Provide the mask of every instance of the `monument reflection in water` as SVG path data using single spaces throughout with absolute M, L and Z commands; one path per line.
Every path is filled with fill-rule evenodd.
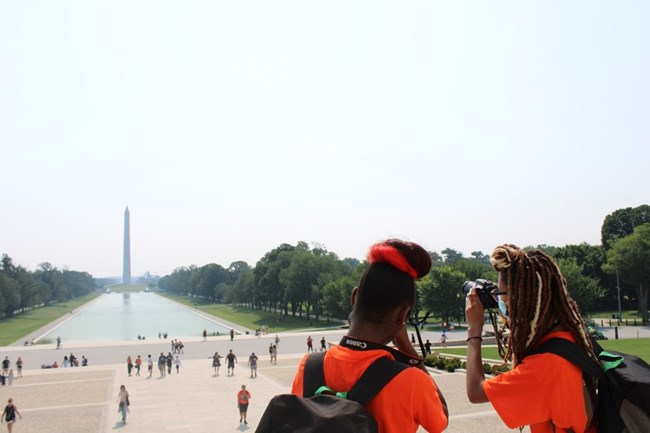
M 167 333 L 169 339 L 201 336 L 204 329 L 208 331 L 209 335 L 218 334 L 223 335 L 228 333 L 229 329 L 217 322 L 202 316 L 183 306 L 151 292 L 139 292 L 135 293 L 113 293 L 103 294 L 78 313 L 72 314 L 68 320 L 42 337 L 54 341 L 59 335 L 64 342 L 86 341 L 137 340 L 139 334 L 148 340 L 159 339 L 158 333 Z

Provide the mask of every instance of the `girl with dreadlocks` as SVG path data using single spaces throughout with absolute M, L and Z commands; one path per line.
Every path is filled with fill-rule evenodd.
M 484 321 L 484 310 L 475 288 L 471 289 L 466 300 L 466 313 L 468 326 L 466 387 L 469 400 L 473 403 L 490 402 L 506 425 L 511 428 L 530 425 L 531 433 L 597 432 L 596 426 L 591 424 L 591 411 L 584 393 L 585 387 L 581 370 L 560 356 L 544 353 L 527 356 L 529 352 L 551 338 L 563 338 L 579 345 L 597 362 L 576 303 L 569 296 L 565 279 L 554 261 L 547 255 L 539 250 L 525 251 L 511 244 L 505 244 L 496 248 L 491 256 L 492 267 L 498 272 L 498 292 L 491 292 L 498 299 L 499 308 L 510 332 L 507 340 L 502 332 L 498 334 L 497 342 L 505 363 L 512 362 L 513 369 L 487 380 L 484 375 L 481 354 L 481 338 Z
M 407 331 L 407 322 L 416 298 L 415 280 L 427 274 L 431 267 L 430 256 L 422 247 L 414 243 L 391 239 L 372 246 L 369 253 L 369 266 L 351 296 L 352 310 L 349 330 L 338 345 L 331 347 L 324 355 L 323 366 L 325 385 L 335 392 L 348 392 L 371 364 L 379 358 L 385 357 L 410 366 L 397 374 L 365 407 L 377 421 L 379 433 L 392 433 L 415 432 L 421 424 L 429 433 L 440 433 L 446 428 L 448 420 L 446 404 L 437 386 L 422 364 L 422 360 L 410 341 Z M 293 384 L 292 393 L 302 397 L 307 354 L 301 362 Z

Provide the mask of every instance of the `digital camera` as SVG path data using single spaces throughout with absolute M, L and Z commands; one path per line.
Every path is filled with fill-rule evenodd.
M 472 287 L 476 287 L 476 291 L 480 301 L 485 308 L 498 308 L 498 303 L 492 293 L 494 291 L 498 292 L 498 288 L 497 284 L 489 280 L 482 279 L 478 279 L 475 281 L 467 281 L 462 285 L 462 291 L 466 297 Z

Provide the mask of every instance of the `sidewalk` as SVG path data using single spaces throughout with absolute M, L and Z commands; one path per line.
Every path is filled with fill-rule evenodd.
M 139 432 L 209 433 L 235 431 L 254 431 L 267 403 L 274 395 L 289 392 L 295 371 L 302 354 L 282 356 L 276 365 L 271 365 L 267 359 L 260 359 L 257 378 L 249 378 L 250 372 L 243 361 L 236 367 L 235 376 L 228 377 L 223 366 L 219 376 L 215 376 L 209 360 L 190 360 L 183 363 L 179 375 L 174 371 L 164 379 L 159 378 L 156 367 L 151 379 L 143 369 L 140 376 L 129 377 L 123 365 L 110 365 L 73 369 L 25 370 L 23 379 L 15 380 L 13 386 L 0 387 L 0 401 L 6 401 L 11 395 L 24 418 L 16 423 L 15 432 L 92 433 Z M 433 376 L 447 399 L 451 417 L 447 432 L 458 433 L 475 430 L 484 433 L 503 433 L 512 431 L 504 426 L 489 404 L 473 405 L 466 401 L 463 373 L 443 374 L 433 372 Z M 248 417 L 248 426 L 240 424 L 235 395 L 243 383 L 252 394 Z M 117 393 L 121 384 L 125 385 L 130 394 L 131 406 L 126 425 L 122 424 L 117 409 Z

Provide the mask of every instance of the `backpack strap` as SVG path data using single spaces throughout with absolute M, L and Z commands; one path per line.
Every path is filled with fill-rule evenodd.
M 356 401 L 364 407 L 374 398 L 376 394 L 398 374 L 409 366 L 386 357 L 382 357 L 374 361 L 365 371 L 349 392 L 346 399 Z M 325 385 L 324 371 L 323 366 L 326 352 L 317 352 L 309 355 L 305 363 L 303 378 L 303 397 L 307 398 L 313 396 L 321 386 Z
M 305 362 L 303 377 L 303 397 L 307 398 L 314 396 L 316 392 L 321 386 L 325 385 L 324 370 L 324 359 L 326 352 L 317 352 L 309 354 Z
M 385 385 L 387 385 L 397 374 L 410 367 L 405 364 L 391 359 L 387 357 L 381 357 L 376 360 L 370 365 L 348 393 L 347 399 L 357 402 L 365 407 Z
M 576 344 L 568 340 L 561 338 L 552 338 L 541 344 L 540 346 L 528 353 L 528 355 L 547 353 L 553 353 L 571 362 L 578 367 L 584 372 L 601 381 L 606 381 L 605 375 L 600 365 L 595 363 L 584 350 Z

